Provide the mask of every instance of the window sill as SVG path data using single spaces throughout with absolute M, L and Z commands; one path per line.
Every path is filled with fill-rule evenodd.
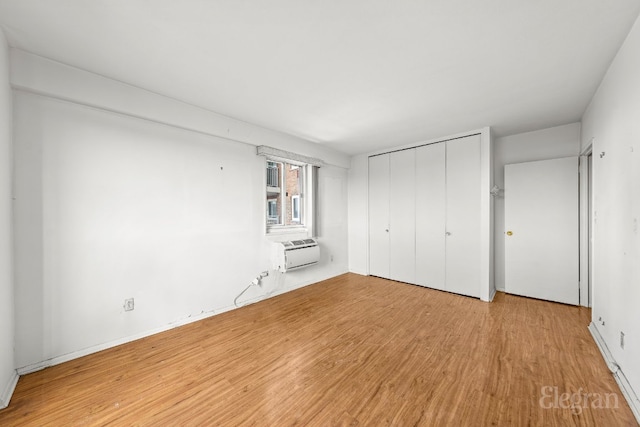
M 287 236 L 296 234 L 301 235 L 305 238 L 308 237 L 308 228 L 302 225 L 300 226 L 275 226 L 269 227 L 266 231 L 266 236 L 278 236 L 287 235 Z

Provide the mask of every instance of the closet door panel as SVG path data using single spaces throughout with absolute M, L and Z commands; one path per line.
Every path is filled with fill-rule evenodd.
M 416 148 L 416 284 L 442 290 L 445 290 L 445 223 L 446 219 L 445 204 L 446 198 L 445 175 L 445 143 L 437 143 Z
M 389 191 L 390 187 L 389 176 L 389 165 L 390 154 L 385 154 L 369 158 L 369 274 L 385 278 L 390 278 L 389 273 Z
M 452 292 L 470 296 L 479 297 L 480 289 L 480 247 L 481 243 L 480 204 L 480 135 L 473 135 L 468 137 L 447 141 L 446 150 L 446 252 L 446 290 Z
M 390 216 L 390 237 L 390 247 L 389 251 L 390 257 L 390 279 L 415 284 L 415 240 L 416 236 L 415 225 L 415 148 L 396 152 L 390 153 Z

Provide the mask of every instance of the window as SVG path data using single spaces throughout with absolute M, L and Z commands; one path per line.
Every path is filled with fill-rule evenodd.
M 278 206 L 277 199 L 268 199 L 267 202 L 267 224 L 277 224 L 279 216 L 278 215 Z
M 293 196 L 292 197 L 292 221 L 295 222 L 300 222 L 300 197 L 299 195 L 295 195 Z
M 279 187 L 279 179 L 278 164 L 275 162 L 268 161 L 270 162 L 267 162 L 267 187 Z
M 262 165 L 265 181 L 265 192 L 263 198 L 266 229 L 267 234 L 290 233 L 303 233 L 309 236 L 317 236 L 317 200 L 318 172 L 320 167 L 324 164 L 323 160 L 267 146 L 262 145 L 257 147 L 257 155 L 264 157 L 265 161 Z
M 282 160 L 267 159 L 266 166 L 266 204 L 267 226 L 268 230 L 283 229 L 289 227 L 301 227 L 305 225 L 305 196 L 306 174 L 307 168 L 305 164 L 292 163 Z

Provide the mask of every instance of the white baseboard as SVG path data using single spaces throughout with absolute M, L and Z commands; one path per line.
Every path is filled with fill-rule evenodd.
M 8 406 L 16 386 L 19 379 L 19 376 L 16 370 L 14 370 L 11 376 L 0 397 L 0 410 L 5 408 Z
M 331 273 L 326 277 L 305 281 L 293 287 L 283 287 L 247 300 L 243 304 L 238 307 L 231 305 L 214 310 L 200 313 L 200 314 L 183 318 L 158 328 L 129 336 L 80 350 L 47 359 L 42 361 L 17 368 L 17 374 L 22 375 L 34 372 L 94 353 L 143 338 L 194 322 L 241 307 L 245 305 L 256 303 L 269 298 L 273 297 L 346 273 L 347 271 L 340 270 Z
M 276 283 L 276 288 L 271 291 L 253 298 L 248 299 L 237 308 L 242 307 L 284 294 L 288 292 L 292 291 L 326 280 L 345 274 L 349 273 L 349 271 L 340 269 L 318 279 L 308 280 L 300 283 L 292 287 L 281 287 Z M 226 311 L 236 308 L 232 306 L 223 310 Z M 288 274 L 286 273 L 275 273 L 278 274 Z M 221 313 L 219 310 L 217 314 Z
M 608 367 L 612 373 L 622 393 L 629 405 L 637 421 L 640 425 L 640 401 L 637 395 L 621 369 L 613 357 L 607 345 L 599 331 L 596 324 L 590 322 L 589 329 Z
M 38 362 L 17 368 L 17 374 L 22 375 L 34 372 L 91 354 L 143 338 L 194 322 L 228 311 L 235 307 L 225 307 L 224 309 L 214 311 L 204 312 L 194 316 L 190 316 L 173 322 L 158 328 L 118 339 L 62 355 L 54 357 Z

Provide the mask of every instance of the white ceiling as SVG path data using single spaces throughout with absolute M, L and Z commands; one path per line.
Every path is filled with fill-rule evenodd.
M 639 0 L 271 0 L 0 0 L 0 22 L 12 46 L 187 102 L 241 120 L 294 135 L 352 154 L 366 152 L 489 126 L 502 136 L 578 121 L 639 12 Z

